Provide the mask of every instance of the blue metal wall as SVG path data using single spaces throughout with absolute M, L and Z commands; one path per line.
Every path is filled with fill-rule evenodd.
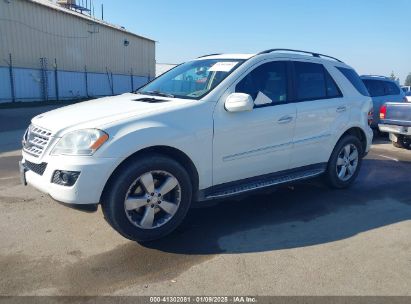
M 45 72 L 48 77 L 44 77 L 43 71 L 38 69 L 33 69 L 13 67 L 13 72 L 15 101 L 65 100 L 97 97 L 111 95 L 115 95 L 135 90 L 149 81 L 149 77 L 130 75 L 85 72 L 57 71 L 58 95 L 58 99 L 56 92 L 56 75 L 54 70 Z M 12 88 L 9 67 L 0 67 L 0 103 L 12 102 Z M 47 79 L 47 85 L 44 86 L 43 79 Z M 46 87 L 47 94 L 45 95 L 43 91 Z

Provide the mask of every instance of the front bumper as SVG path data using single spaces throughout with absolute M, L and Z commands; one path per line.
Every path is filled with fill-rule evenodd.
M 20 169 L 21 178 L 22 182 L 27 184 L 51 196 L 56 201 L 66 204 L 74 204 L 79 205 L 98 204 L 105 185 L 110 176 L 121 160 L 110 158 L 76 157 L 66 156 L 53 156 L 41 161 L 47 165 L 42 175 L 28 169 L 25 165 L 26 161 L 34 162 L 31 157 L 23 152 L 23 158 L 21 162 Z M 77 180 L 73 186 L 66 186 L 52 183 L 52 178 L 55 170 L 76 171 L 80 172 Z

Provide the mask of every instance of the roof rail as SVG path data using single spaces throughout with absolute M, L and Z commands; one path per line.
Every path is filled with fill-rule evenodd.
M 266 54 L 274 52 L 279 52 L 283 51 L 300 53 L 307 54 L 309 54 L 313 56 L 318 58 L 323 57 L 330 58 L 339 62 L 343 63 L 344 62 L 334 57 L 318 53 L 305 51 L 300 50 L 288 49 L 283 49 L 277 48 L 279 49 L 271 49 L 263 51 L 257 54 L 257 55 Z
M 381 75 L 362 75 L 359 77 L 370 77 L 381 78 L 385 78 L 385 79 L 389 78 L 389 77 Z
M 221 55 L 221 53 L 214 53 L 216 54 L 211 54 L 205 55 L 198 57 L 197 58 L 197 59 L 200 58 L 211 56 Z

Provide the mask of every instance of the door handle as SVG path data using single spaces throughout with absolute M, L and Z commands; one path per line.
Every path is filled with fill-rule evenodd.
M 285 117 L 281 117 L 278 121 L 279 124 L 285 124 L 290 123 L 293 119 L 293 117 L 291 116 L 283 116 Z
M 347 106 L 341 106 L 337 108 L 336 111 L 336 112 L 341 113 L 341 112 L 345 112 L 347 108 L 345 107 Z

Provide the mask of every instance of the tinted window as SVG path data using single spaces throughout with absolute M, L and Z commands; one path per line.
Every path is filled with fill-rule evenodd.
M 299 62 L 294 63 L 295 68 L 296 86 L 296 94 L 298 100 L 321 99 L 327 97 L 326 85 L 326 81 L 323 66 L 320 64 L 309 63 Z
M 370 96 L 364 84 L 361 80 L 357 73 L 353 70 L 348 68 L 338 67 L 336 68 L 341 71 L 341 72 L 351 83 L 356 89 L 359 93 L 365 96 Z
M 383 96 L 386 95 L 385 92 L 385 82 L 380 80 L 371 80 L 365 79 L 363 81 L 370 95 L 373 97 Z
M 387 81 L 385 83 L 385 87 L 386 95 L 398 95 L 400 94 L 400 90 L 398 86 L 395 83 Z
M 249 94 L 254 100 L 257 106 L 259 105 L 258 100 L 265 100 L 269 102 L 266 104 L 276 104 L 286 102 L 288 98 L 287 93 L 287 79 L 286 64 L 283 62 L 271 62 L 259 66 L 242 79 L 236 86 L 236 92 Z M 263 97 L 262 93 L 266 96 Z M 257 101 L 257 96 L 259 97 Z M 266 99 L 267 96 L 269 100 Z

